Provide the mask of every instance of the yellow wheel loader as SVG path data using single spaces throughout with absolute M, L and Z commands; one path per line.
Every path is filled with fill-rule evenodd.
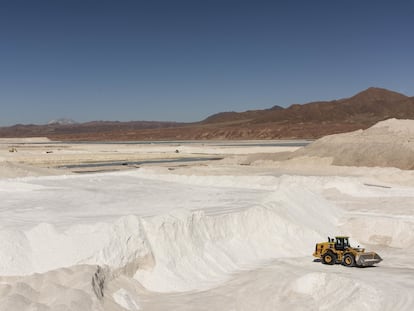
M 349 237 L 345 236 L 338 236 L 334 238 L 328 237 L 328 242 L 317 243 L 315 249 L 313 256 L 320 259 L 323 264 L 333 265 L 337 263 L 340 263 L 345 266 L 352 267 L 352 266 L 363 267 L 371 266 L 378 263 L 382 261 L 382 259 L 377 253 L 373 252 L 365 252 L 365 249 L 359 247 L 359 246 L 355 248 L 350 246 L 349 241 Z

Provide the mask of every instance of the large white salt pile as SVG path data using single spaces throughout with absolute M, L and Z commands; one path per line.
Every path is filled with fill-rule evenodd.
M 146 288 L 157 291 L 182 291 L 195 289 L 223 280 L 231 273 L 244 265 L 277 257 L 306 256 L 314 241 L 322 238 L 334 230 L 338 211 L 319 195 L 308 189 L 305 180 L 287 177 L 278 178 L 260 177 L 256 178 L 210 177 L 163 176 L 130 171 L 126 173 L 56 177 L 32 178 L 0 181 L 0 197 L 9 207 L 1 209 L 0 236 L 3 243 L 0 253 L 0 275 L 26 275 L 78 264 L 92 264 L 107 265 L 114 269 L 124 269 L 128 266 L 140 267 L 135 276 Z M 162 195 L 154 197 L 153 189 L 158 189 Z M 103 214 L 107 216 L 100 223 L 97 219 Z M 81 218 L 89 220 L 82 224 Z M 115 187 L 113 181 L 120 182 Z M 284 246 L 286 240 L 292 241 Z M 216 185 L 210 185 L 215 179 Z M 230 185 L 237 182 L 238 186 Z
M 35 274 L 28 277 L 0 277 L 0 311 L 10 311 L 43 310 L 47 311 L 62 310 L 70 310 L 99 311 L 103 310 L 101 301 L 95 293 L 95 289 L 91 285 L 91 281 L 96 274 L 99 268 L 95 266 L 80 265 L 75 267 L 63 268 L 45 273 L 41 274 Z
M 390 119 L 379 123 L 366 130 L 360 130 L 353 132 L 326 136 L 316 141 L 302 149 L 292 153 L 291 158 L 301 157 L 305 156 L 312 157 L 324 157 L 331 158 L 333 165 L 351 166 L 382 167 L 394 167 L 402 169 L 414 169 L 414 120 L 406 120 Z
M 306 166 L 325 166 L 330 164 L 339 166 L 370 167 L 393 167 L 406 170 L 410 170 L 414 169 L 414 120 L 404 120 L 390 119 L 378 123 L 366 130 L 360 130 L 353 132 L 326 136 L 315 141 L 307 146 L 296 151 L 276 154 L 259 154 L 247 157 L 243 163 L 248 164 L 255 163 L 257 166 L 264 162 L 270 162 L 275 161 L 284 167 L 299 167 L 303 169 Z
M 353 132 L 326 136 L 316 141 L 302 149 L 292 153 L 288 158 L 304 157 L 302 156 L 313 157 L 330 158 L 333 165 L 354 166 L 364 166 L 371 167 L 375 166 L 384 167 L 395 167 L 409 170 L 414 169 L 414 120 L 404 120 L 390 119 L 378 123 L 366 130 L 360 130 Z

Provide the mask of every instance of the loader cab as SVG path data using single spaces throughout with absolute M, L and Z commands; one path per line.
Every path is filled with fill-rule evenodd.
M 349 242 L 349 241 L 348 237 L 342 236 L 337 236 L 339 237 L 335 237 L 335 243 L 334 245 L 336 250 L 342 250 L 342 251 L 350 247 Z

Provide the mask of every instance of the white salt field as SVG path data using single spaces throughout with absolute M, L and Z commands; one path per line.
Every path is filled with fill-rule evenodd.
M 45 140 L 24 140 L 2 140 L 0 144 L 0 240 L 0 310 L 329 310 L 412 310 L 414 306 L 414 179 L 414 172 L 390 166 L 376 166 L 336 165 L 333 158 L 318 156 L 314 150 L 309 154 L 299 146 L 245 145 L 194 143 L 138 145 L 128 144 L 53 144 Z M 379 253 L 384 260 L 373 268 L 350 268 L 340 265 L 330 266 L 315 262 L 312 256 L 316 243 L 335 235 L 349 235 L 351 243 Z M 113 171 L 77 174 L 57 166 L 104 161 L 140 161 L 182 157 L 206 157 L 206 161 L 143 164 L 139 167 L 120 167 Z M 395 141 L 395 127 L 400 129 L 398 137 L 405 135 L 405 141 L 414 141 L 412 125 L 394 120 L 377 127 L 376 133 Z M 298 155 L 283 161 L 277 160 L 277 154 L 288 152 Z M 10 146 L 16 146 L 17 152 L 10 152 Z M 223 160 L 208 161 L 213 156 Z M 409 150 L 412 146 L 408 143 L 403 147 Z

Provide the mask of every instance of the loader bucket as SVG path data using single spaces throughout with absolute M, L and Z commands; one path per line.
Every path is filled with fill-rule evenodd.
M 364 252 L 366 253 L 362 253 L 357 256 L 356 261 L 356 265 L 362 267 L 371 266 L 378 263 L 382 261 L 382 259 L 377 253 L 373 252 Z

